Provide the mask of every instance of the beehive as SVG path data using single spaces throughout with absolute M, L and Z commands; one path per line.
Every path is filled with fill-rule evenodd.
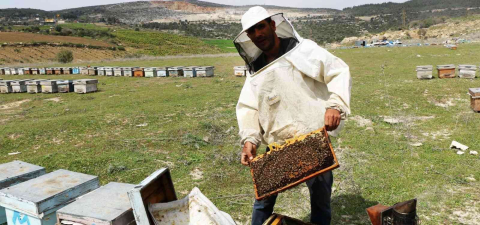
M 53 75 L 54 73 L 54 68 L 46 68 L 46 74 L 49 75 Z
M 15 93 L 23 93 L 27 92 L 27 89 L 26 82 L 29 81 L 28 79 L 26 80 L 18 80 L 12 81 L 11 86 L 12 84 L 12 92 Z
M 7 67 L 5 68 L 4 69 L 4 74 L 7 75 L 13 75 L 11 73 L 11 69 Z
M 26 82 L 27 88 L 27 92 L 32 94 L 37 93 L 41 93 L 42 91 L 41 85 L 40 82 L 45 80 L 31 80 Z
M 113 68 L 114 67 L 105 67 L 105 75 L 108 76 L 113 76 L 114 75 Z
M 337 159 L 335 155 L 325 128 L 323 128 L 309 134 L 298 137 L 294 139 L 287 140 L 285 144 L 280 146 L 274 143 L 269 146 L 270 151 L 265 154 L 258 156 L 251 162 L 250 166 L 254 184 L 256 199 L 259 200 L 286 190 L 328 171 L 335 169 L 339 166 Z
M 88 70 L 88 75 L 89 75 L 93 76 L 98 75 L 98 68 L 96 67 L 89 67 Z
M 170 77 L 183 77 L 184 75 L 184 73 L 183 68 L 185 67 L 179 66 L 177 67 L 170 67 L 168 68 L 168 72 Z
M 135 67 L 133 70 L 133 76 L 136 77 L 144 77 L 144 68 L 140 67 Z
M 94 224 L 101 225 L 128 225 L 135 221 L 131 205 L 129 201 L 127 192 L 133 189 L 136 185 L 121 183 L 110 183 L 93 191 L 80 198 L 76 201 L 57 211 L 57 225 L 67 224 L 88 225 Z
M 73 67 L 72 70 L 72 74 L 80 74 L 80 68 L 78 67 Z
M 81 80 L 76 80 L 73 82 L 75 91 L 77 93 L 85 93 L 96 92 L 97 90 L 97 88 L 98 80 L 94 79 L 79 79 Z
M 16 225 L 24 224 L 25 225 L 54 225 L 56 221 L 56 211 L 65 206 L 76 198 L 98 188 L 99 184 L 98 177 L 64 170 L 59 170 L 24 182 L 4 189 L 0 190 L 0 205 L 6 208 L 7 221 Z
M 39 74 L 46 74 L 46 68 L 39 68 Z
M 438 65 L 437 67 L 438 73 L 438 77 L 441 78 L 455 78 L 456 76 L 456 69 L 455 65 L 451 64 L 447 65 Z
M 97 70 L 97 75 L 100 76 L 105 76 L 105 67 L 98 67 Z
M 11 84 L 12 80 L 0 80 L 0 93 L 12 93 L 12 88 Z
M 24 75 L 25 73 L 24 72 L 24 68 L 17 68 L 17 74 L 20 75 Z
M 169 76 L 168 71 L 168 67 L 157 67 L 156 70 L 157 77 L 167 77 Z
M 480 112 L 480 88 L 470 88 L 469 90 L 469 94 L 471 98 L 471 106 L 472 110 L 477 111 L 475 112 Z
M 31 75 L 32 73 L 31 72 L 31 68 L 23 68 L 23 73 L 26 75 Z
M 247 68 L 244 66 L 235 66 L 234 69 L 234 75 L 238 77 L 241 77 L 246 76 L 246 72 Z
M 57 81 L 58 92 L 61 93 L 65 93 L 74 92 L 74 89 L 73 80 L 60 80 L 62 81 Z
M 133 75 L 132 68 L 130 67 L 124 67 L 120 68 L 122 69 L 123 76 L 130 77 L 134 76 Z
M 18 75 L 18 69 L 16 68 L 10 68 L 10 71 L 11 75 Z
M 88 68 L 89 67 L 80 67 L 80 74 L 85 75 L 89 75 Z
M 191 66 L 189 67 L 185 67 L 183 71 L 184 71 L 184 77 L 186 77 L 191 78 L 196 77 L 196 68 L 195 66 Z
M 416 67 L 417 77 L 419 79 L 432 79 L 433 77 L 433 66 L 431 65 L 426 65 L 424 66 L 418 66 Z
M 70 67 L 64 67 L 62 68 L 63 74 L 68 74 L 66 75 L 72 74 L 72 68 Z
M 0 75 L 5 75 L 5 69 L 4 68 L 0 68 Z
M 214 67 L 212 66 L 203 66 L 201 67 L 197 67 L 196 69 L 196 73 L 197 77 L 213 77 L 214 75 Z
M 112 70 L 114 70 L 114 76 L 118 76 L 117 77 L 124 75 L 122 73 L 122 69 L 120 67 L 116 67 Z
M 42 93 L 58 93 L 58 91 L 57 80 L 45 80 L 40 82 L 42 89 Z
M 477 67 L 476 65 L 459 65 L 459 77 L 462 78 L 472 79 L 476 77 Z
M 46 173 L 44 168 L 42 167 L 20 161 L 14 161 L 0 165 L 0 190 L 9 187 L 43 175 Z M 4 208 L 0 206 L 0 224 L 3 224 L 7 223 L 6 216 Z
M 39 69 L 37 68 L 31 68 L 31 73 L 32 75 L 36 75 L 40 74 L 39 71 Z
M 145 77 L 156 77 L 156 68 L 154 67 L 146 67 L 148 68 L 144 68 L 144 71 Z
M 56 67 L 52 70 L 54 70 L 54 74 L 56 75 L 60 75 L 63 74 L 63 71 L 61 67 Z

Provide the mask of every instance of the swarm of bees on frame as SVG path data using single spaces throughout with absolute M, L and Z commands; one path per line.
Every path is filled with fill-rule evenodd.
M 330 148 L 328 137 L 320 130 L 307 135 L 286 141 L 288 142 L 281 146 L 275 144 L 269 145 L 270 151 L 255 158 L 250 165 L 253 178 L 258 196 L 267 196 L 275 193 L 279 190 L 306 177 L 335 164 L 335 160 L 332 152 Z

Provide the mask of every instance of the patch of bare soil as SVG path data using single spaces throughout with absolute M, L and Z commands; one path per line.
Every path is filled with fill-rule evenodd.
M 202 172 L 199 168 L 195 168 L 192 172 L 191 170 L 190 176 L 191 175 L 193 180 L 199 180 L 203 179 L 203 170 Z
M 61 100 L 61 98 L 59 97 L 54 97 L 56 98 L 45 99 L 45 101 L 47 101 L 60 102 Z
M 372 127 L 373 125 L 372 121 L 369 119 L 367 119 L 361 116 L 357 115 L 356 116 L 350 117 L 349 116 L 348 120 L 352 120 L 356 122 L 358 126 L 363 127 Z
M 16 101 L 18 102 L 13 102 L 2 105 L 0 105 L 0 109 L 5 110 L 13 109 L 18 107 L 24 103 L 30 102 L 32 100 L 28 99 L 24 99 L 26 100 Z

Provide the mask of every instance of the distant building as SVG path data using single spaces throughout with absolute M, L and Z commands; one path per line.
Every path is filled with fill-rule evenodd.
M 55 19 L 48 19 L 46 18 L 44 22 L 45 25 L 55 25 Z

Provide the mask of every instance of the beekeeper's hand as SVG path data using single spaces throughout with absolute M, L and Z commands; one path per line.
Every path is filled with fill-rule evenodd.
M 257 145 L 253 144 L 252 143 L 247 141 L 247 143 L 246 141 L 242 150 L 241 157 L 241 161 L 242 165 L 248 166 L 252 159 L 253 160 L 256 156 Z
M 325 115 L 325 120 L 324 118 L 326 129 L 327 131 L 331 131 L 335 130 L 339 126 L 341 119 L 341 112 L 335 109 L 327 109 Z

